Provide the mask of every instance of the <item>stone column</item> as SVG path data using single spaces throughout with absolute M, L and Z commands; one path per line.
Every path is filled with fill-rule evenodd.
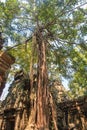
M 16 117 L 15 124 L 15 129 L 13 130 L 19 130 L 20 126 L 20 112 L 18 112 Z
M 3 120 L 1 126 L 1 130 L 6 130 L 6 120 Z

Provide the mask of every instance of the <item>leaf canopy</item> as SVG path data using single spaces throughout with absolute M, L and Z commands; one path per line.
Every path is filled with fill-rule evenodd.
M 31 66 L 30 65 L 30 61 L 29 56 L 30 58 L 32 54 L 32 50 L 31 47 L 32 41 L 29 41 L 28 44 L 27 49 L 27 53 L 24 49 L 24 46 L 27 46 L 20 43 L 26 43 L 23 41 L 26 41 L 37 32 L 38 36 L 41 32 L 43 38 L 46 42 L 48 44 L 47 61 L 49 70 L 51 73 L 52 67 L 53 64 L 54 68 L 55 71 L 50 74 L 57 73 L 59 77 L 60 74 L 61 75 L 66 77 L 70 79 L 71 82 L 70 87 L 72 90 L 72 86 L 71 84 L 73 83 L 75 89 L 75 82 L 82 88 L 86 86 L 87 86 L 86 79 L 87 74 L 86 72 L 87 66 L 87 62 L 86 58 L 87 54 L 86 50 L 87 46 L 87 31 L 86 27 L 87 23 L 87 8 L 83 8 L 83 5 L 87 5 L 87 2 L 84 0 L 62 0 L 64 1 L 58 0 L 8 0 L 4 3 L 0 2 L 0 26 L 2 30 L 3 35 L 9 40 L 10 39 L 13 45 L 17 44 L 17 43 L 22 45 L 15 48 L 16 49 L 9 51 L 14 54 L 16 58 L 17 64 L 20 64 L 20 66 L 28 70 L 29 69 L 27 65 Z M 35 59 L 34 64 L 38 61 L 36 60 Z M 28 56 L 28 60 L 26 60 L 27 58 Z M 33 56 L 36 57 L 36 55 Z

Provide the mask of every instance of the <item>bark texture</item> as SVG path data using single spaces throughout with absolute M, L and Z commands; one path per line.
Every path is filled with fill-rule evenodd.
M 47 130 L 49 129 L 49 125 L 48 112 L 49 114 L 48 105 L 48 94 L 47 90 L 48 82 L 47 70 L 46 63 L 46 42 L 45 44 L 44 40 L 37 40 L 38 46 L 38 66 L 37 79 L 38 77 L 37 81 L 38 85 L 37 83 L 37 116 L 36 120 L 37 126 L 39 130 Z

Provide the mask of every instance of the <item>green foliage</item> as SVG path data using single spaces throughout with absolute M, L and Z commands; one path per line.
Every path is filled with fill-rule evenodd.
M 70 82 L 70 87 L 71 91 L 77 95 L 81 95 L 84 94 L 87 88 L 87 79 L 86 81 L 87 73 L 87 58 L 86 60 L 87 53 L 82 50 L 82 48 L 78 47 L 78 50 L 77 47 L 74 51 L 74 54 L 73 52 L 71 59 L 72 57 L 72 66 L 74 70 L 73 76 L 71 81 Z
M 23 44 L 18 46 L 14 49 L 10 50 L 9 53 L 13 55 L 16 59 L 14 66 L 14 67 L 18 65 L 20 66 L 20 68 L 24 70 L 25 72 L 29 73 L 30 66 L 31 62 L 30 64 L 32 57 L 32 50 L 31 52 L 32 48 L 32 43 L 30 42 L 27 44 Z M 37 60 L 36 55 L 35 54 L 34 61 L 35 64 Z M 15 67 L 18 69 L 19 67 Z M 34 51 L 35 53 L 35 50 Z
M 14 33 L 15 33 L 17 32 L 12 32 L 12 22 L 14 18 L 15 20 L 15 16 L 20 13 L 19 10 L 20 10 L 18 5 L 19 5 L 18 1 L 16 0 L 7 0 L 5 3 L 1 2 L 0 3 L 0 32 L 2 32 L 5 38 L 6 43 L 9 38 L 12 38 L 13 35 L 14 37 Z M 7 43 L 6 44 L 7 46 Z
M 62 0 L 64 1 L 56 0 L 40 0 L 36 1 L 32 0 L 24 0 L 20 1 L 14 0 L 7 0 L 5 4 L 4 4 L 0 2 L 0 25 L 2 28 L 3 32 L 7 37 L 11 39 L 12 43 L 21 43 L 28 39 L 31 35 L 38 34 L 39 38 L 43 38 L 44 40 L 47 44 L 47 57 L 48 73 L 49 71 L 51 75 L 51 79 L 56 73 L 56 77 L 63 76 L 70 79 L 70 85 L 71 91 L 73 87 L 73 93 L 76 93 L 78 89 L 83 88 L 81 89 L 86 88 L 87 85 L 86 80 L 87 73 L 86 72 L 87 66 L 87 62 L 86 58 L 87 54 L 86 51 L 87 45 L 87 31 L 86 27 L 87 23 L 87 17 L 86 13 L 87 9 L 81 7 L 81 6 L 77 7 L 78 5 L 79 4 L 85 2 L 82 0 L 80 2 L 77 0 Z M 33 56 L 34 49 L 33 51 L 31 46 L 33 43 L 33 41 L 30 41 L 27 45 L 27 52 L 26 49 L 24 49 L 26 45 L 22 45 L 22 44 L 14 49 L 11 50 L 11 52 L 16 58 L 16 64 L 17 64 L 22 68 L 23 68 L 27 71 L 29 71 L 29 69 L 32 57 L 36 57 L 34 59 L 34 64 L 37 64 L 37 56 L 36 52 Z M 37 45 L 34 47 L 37 48 Z
M 18 3 L 17 0 L 7 0 L 5 4 L 4 13 L 6 18 L 7 16 L 8 20 L 12 20 L 19 11 Z

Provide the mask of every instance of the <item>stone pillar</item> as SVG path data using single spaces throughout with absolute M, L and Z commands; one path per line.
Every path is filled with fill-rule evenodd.
M 69 123 L 68 118 L 68 108 L 65 113 L 65 118 L 66 124 L 68 127 L 68 121 Z
M 85 123 L 84 116 L 82 114 L 80 117 L 82 125 L 82 130 L 85 130 Z
M 19 130 L 20 126 L 20 114 L 22 113 L 18 112 L 16 116 L 15 122 L 15 126 L 14 130 Z
M 3 121 L 3 117 L 1 115 L 0 117 L 0 127 L 2 130 Z
M 26 107 L 23 112 L 22 117 L 20 124 L 20 129 L 23 129 L 24 130 L 27 125 L 28 121 L 28 119 L 27 112 Z
M 2 122 L 1 126 L 1 130 L 7 130 L 6 127 L 6 121 L 5 118 Z

